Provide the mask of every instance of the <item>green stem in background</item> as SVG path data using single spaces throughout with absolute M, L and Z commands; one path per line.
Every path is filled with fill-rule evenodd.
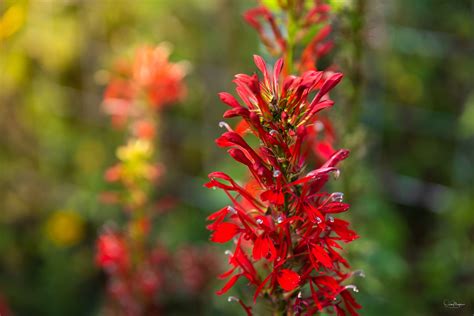
M 349 105 L 347 115 L 346 127 L 348 135 L 352 135 L 360 130 L 360 119 L 362 111 L 364 79 L 363 68 L 364 31 L 367 6 L 367 0 L 355 0 L 353 9 L 350 16 L 350 29 L 348 33 L 352 43 L 351 65 L 348 76 L 352 87 L 351 93 L 346 98 L 346 104 Z M 353 186 L 348 177 L 347 176 L 343 182 L 343 190 L 349 197 L 354 193 Z M 346 172 L 352 175 L 356 172 L 355 165 L 349 163 L 346 167 Z M 360 147 L 360 144 L 351 144 L 359 147 Z
M 285 55 L 285 63 L 288 74 L 292 74 L 294 66 L 293 55 L 294 51 L 295 39 L 298 27 L 298 22 L 295 16 L 295 12 L 294 5 L 290 4 L 288 9 L 287 16 L 287 45 Z
M 350 73 L 350 77 L 353 87 L 352 94 L 349 98 L 349 102 L 351 110 L 347 127 L 348 132 L 352 133 L 359 124 L 362 107 L 362 91 L 364 82 L 362 66 L 363 62 L 364 27 L 366 8 L 366 0 L 356 0 L 354 4 L 354 11 L 352 12 L 351 21 L 353 49 L 352 56 L 352 69 Z

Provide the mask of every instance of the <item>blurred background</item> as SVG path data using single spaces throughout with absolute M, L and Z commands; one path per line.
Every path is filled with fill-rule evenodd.
M 117 58 L 132 55 L 136 46 L 167 41 L 173 46 L 172 61 L 187 60 L 191 68 L 186 80 L 188 95 L 180 104 L 166 109 L 162 116 L 160 139 L 160 159 L 166 167 L 166 175 L 159 188 L 162 194 L 176 199 L 175 207 L 160 218 L 158 238 L 171 248 L 209 243 L 204 217 L 227 203 L 224 196 L 202 187 L 208 172 L 220 170 L 242 177 L 244 172 L 213 143 L 219 132 L 218 124 L 225 109 L 216 96 L 219 91 L 233 91 L 232 77 L 236 73 L 253 73 L 252 53 L 264 54 L 254 31 L 244 23 L 241 14 L 256 3 L 252 0 L 117 0 L 44 0 L 16 1 L 2 0 L 0 7 L 0 315 L 101 315 L 105 277 L 94 264 L 95 241 L 99 227 L 105 222 L 120 216 L 120 208 L 102 205 L 97 197 L 107 188 L 102 172 L 114 162 L 115 148 L 123 142 L 123 134 L 112 129 L 100 106 L 111 67 Z M 474 2 L 470 0 L 445 1 L 439 0 L 333 0 L 336 46 L 331 57 L 346 76 L 335 95 L 336 106 L 330 115 L 335 122 L 340 147 L 352 149 L 353 155 L 343 166 L 341 179 L 332 185 L 345 193 L 346 200 L 354 206 L 349 216 L 361 238 L 348 247 L 353 269 L 364 269 L 366 277 L 358 280 L 361 315 L 473 315 L 474 305 Z M 241 315 L 240 307 L 212 294 L 223 284 L 218 280 L 196 294 L 198 306 L 189 311 L 188 298 L 173 299 L 168 315 Z M 458 309 L 445 308 L 445 303 L 454 301 L 467 305 Z M 224 260 L 223 249 L 213 246 L 218 260 Z

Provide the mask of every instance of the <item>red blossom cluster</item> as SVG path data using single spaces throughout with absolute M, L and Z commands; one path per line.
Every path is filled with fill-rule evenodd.
M 179 65 L 168 62 L 168 53 L 162 45 L 155 48 L 146 46 L 139 48 L 131 65 L 122 64 L 123 71 L 120 76 L 111 79 L 104 96 L 104 107 L 107 113 L 111 115 L 114 123 L 119 123 L 129 131 L 126 144 L 118 148 L 116 154 L 119 161 L 105 172 L 105 179 L 114 188 L 101 196 L 104 202 L 117 204 L 124 210 L 125 220 L 123 226 L 113 225 L 106 225 L 97 240 L 96 264 L 107 274 L 107 303 L 103 310 L 106 315 L 124 315 L 128 316 L 151 315 L 159 315 L 166 312 L 164 305 L 168 299 L 183 291 L 196 296 L 208 285 L 213 270 L 217 267 L 215 259 L 207 249 L 186 246 L 173 252 L 157 240 L 152 231 L 163 211 L 171 206 L 169 197 L 157 201 L 152 195 L 158 180 L 163 173 L 164 167 L 156 161 L 156 144 L 157 128 L 162 106 L 178 100 L 184 90 L 182 79 L 185 70 Z M 186 285 L 185 289 L 178 285 Z
M 286 1 L 282 0 L 278 1 L 280 10 L 277 14 L 271 11 L 268 7 L 263 4 L 255 8 L 249 10 L 244 14 L 244 18 L 257 32 L 262 42 L 271 54 L 275 56 L 281 56 L 286 60 L 292 56 L 295 44 L 303 42 L 305 37 L 311 36 L 311 40 L 303 45 L 300 49 L 302 50 L 301 57 L 295 65 L 299 72 L 316 69 L 317 62 L 333 48 L 333 42 L 327 39 L 331 31 L 331 26 L 327 23 L 331 7 L 320 0 L 307 1 L 303 0 Z M 286 38 L 281 28 L 280 13 L 284 13 L 285 18 L 290 25 L 286 31 Z M 290 71 L 288 64 L 284 70 L 284 75 Z
M 208 229 L 212 231 L 211 240 L 217 243 L 234 242 L 235 250 L 228 251 L 230 270 L 219 276 L 228 282 L 216 294 L 223 295 L 240 279 L 245 279 L 247 283 L 255 288 L 254 302 L 260 297 L 270 305 L 273 313 L 288 315 L 312 315 L 321 311 L 334 312 L 338 315 L 358 315 L 356 310 L 361 308 L 349 291 L 358 291 L 354 285 L 344 285 L 354 273 L 345 271 L 351 266 L 341 254 L 342 244 L 353 241 L 359 236 L 349 228 L 349 223 L 334 215 L 348 211 L 349 205 L 344 203 L 342 192 L 327 193 L 323 190 L 331 175 L 339 177 L 338 164 L 349 156 L 349 150 L 333 150 L 335 136 L 331 123 L 321 111 L 334 105 L 328 94 L 342 79 L 342 73 L 317 71 L 315 66 L 318 59 L 332 47 L 332 42 L 322 42 L 329 34 L 330 26 L 326 23 L 330 7 L 316 0 L 309 9 L 302 0 L 296 0 L 290 7 L 279 2 L 288 24 L 285 38 L 276 15 L 264 6 L 248 11 L 244 17 L 257 31 L 271 54 L 283 56 L 270 69 L 261 56 L 254 56 L 254 61 L 262 76 L 239 74 L 235 76 L 236 91 L 241 102 L 229 93 L 220 93 L 220 100 L 231 108 L 224 113 L 224 118 L 238 117 L 242 120 L 234 131 L 225 121 L 218 124 L 228 130 L 216 140 L 218 146 L 227 148 L 231 157 L 248 168 L 251 179 L 243 186 L 223 172 L 212 172 L 206 187 L 224 190 L 232 204 L 210 215 Z M 285 66 L 286 62 L 293 63 L 293 48 L 315 23 L 321 29 L 309 42 L 296 63 L 300 75 L 290 75 L 291 66 Z M 308 171 L 311 151 L 319 157 L 318 168 Z M 251 146 L 245 138 L 247 131 L 258 139 L 257 145 Z M 249 316 L 253 310 L 239 298 L 229 297 L 241 304 Z M 266 29 L 259 20 L 263 20 L 269 25 Z
M 320 0 L 307 1 L 303 0 L 287 1 L 278 1 L 279 9 L 276 13 L 263 4 L 247 11 L 244 15 L 245 20 L 258 32 L 260 38 L 270 54 L 276 57 L 282 57 L 286 64 L 282 71 L 285 75 L 290 73 L 294 69 L 297 73 L 302 74 L 308 70 L 319 70 L 321 59 L 329 54 L 334 45 L 330 37 L 332 28 L 329 22 L 331 10 L 330 5 Z M 311 150 L 315 153 L 321 164 L 337 151 L 334 148 L 336 135 L 331 122 L 322 115 L 312 129 L 308 130 Z M 323 77 L 332 75 L 336 66 L 331 64 L 325 71 Z M 295 57 L 295 51 L 301 51 L 299 55 Z
M 220 93 L 221 100 L 232 108 L 224 113 L 225 118 L 240 116 L 247 122 L 251 131 L 260 141 L 260 145 L 255 149 L 225 123 L 221 124 L 229 130 L 215 141 L 221 147 L 229 148 L 228 154 L 237 161 L 247 166 L 255 182 L 252 192 L 240 185 L 224 172 L 214 172 L 209 175 L 210 180 L 205 186 L 224 190 L 233 203 L 208 217 L 212 222 L 208 227 L 212 232 L 211 241 L 222 243 L 235 239 L 235 251 L 229 254 L 229 263 L 232 269 L 220 276 L 231 280 L 217 293 L 222 295 L 233 286 L 239 278 L 245 278 L 256 287 L 254 299 L 261 295 L 270 299 L 277 309 L 288 311 L 314 313 L 325 308 L 333 308 L 343 315 L 343 304 L 352 315 L 356 315 L 354 308 L 360 307 L 353 299 L 347 287 L 341 284 L 352 274 L 343 272 L 342 267 L 350 267 L 338 251 L 341 242 L 350 242 L 358 237 L 356 233 L 348 228 L 349 223 L 332 215 L 348 211 L 349 205 L 342 202 L 342 193 L 336 192 L 331 194 L 321 191 L 331 175 L 338 176 L 337 164 L 348 156 L 348 150 L 339 150 L 317 169 L 305 173 L 307 152 L 308 129 L 313 129 L 319 112 L 334 105 L 325 95 L 341 80 L 342 75 L 337 73 L 324 80 L 322 71 L 307 71 L 301 76 L 282 76 L 283 60 L 277 60 L 272 73 L 261 57 L 255 55 L 255 63 L 263 75 L 263 81 L 255 74 L 251 76 L 240 74 L 235 77 L 236 89 L 244 105 L 227 93 Z M 309 286 L 309 293 L 304 293 L 305 286 Z
M 123 60 L 118 62 L 115 68 L 116 75 L 111 78 L 106 90 L 103 103 L 105 112 L 111 115 L 114 125 L 119 126 L 123 126 L 128 118 L 133 117 L 141 116 L 142 112 L 147 110 L 146 107 L 150 107 L 154 109 L 159 109 L 180 99 L 184 96 L 186 90 L 183 83 L 183 79 L 186 73 L 186 65 L 183 63 L 173 63 L 169 62 L 170 49 L 166 44 L 161 44 L 155 47 L 149 46 L 139 47 L 136 51 L 133 61 Z M 148 135 L 152 132 L 149 127 L 141 121 L 135 128 L 144 135 Z
M 131 243 L 130 237 L 116 229 L 106 227 L 97 242 L 96 264 L 106 272 L 108 277 L 107 286 L 107 303 L 103 310 L 105 315 L 124 315 L 128 316 L 151 315 L 161 315 L 166 314 L 166 300 L 184 294 L 194 296 L 199 295 L 208 285 L 213 271 L 217 268 L 215 257 L 209 249 L 200 247 L 183 246 L 174 253 L 164 246 L 157 243 L 152 247 L 148 247 L 140 252 L 133 248 L 137 246 Z

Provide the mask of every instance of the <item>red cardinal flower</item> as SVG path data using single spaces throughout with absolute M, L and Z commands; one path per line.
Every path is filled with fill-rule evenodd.
M 348 222 L 332 217 L 349 209 L 349 205 L 342 202 L 343 194 L 338 192 L 330 194 L 324 191 L 324 187 L 331 177 L 339 177 L 338 164 L 348 156 L 348 150 L 333 151 L 318 168 L 305 172 L 307 167 L 308 149 L 313 143 L 309 137 L 316 123 L 320 121 L 320 112 L 332 106 L 333 102 L 328 99 L 328 92 L 342 79 L 342 74 L 334 73 L 329 75 L 313 70 L 306 71 L 300 76 L 287 76 L 282 73 L 284 65 L 280 58 L 271 69 L 260 56 L 255 56 L 254 60 L 263 77 L 239 74 L 234 79 L 241 102 L 228 93 L 220 93 L 220 99 L 231 108 L 223 117 L 241 117 L 251 134 L 259 140 L 258 146 L 251 146 L 241 133 L 235 132 L 227 123 L 221 122 L 220 126 L 227 129 L 216 141 L 218 146 L 228 148 L 229 155 L 238 162 L 246 166 L 251 176 L 250 185 L 241 186 L 228 175 L 221 172 L 212 172 L 205 187 L 222 189 L 228 196 L 232 204 L 209 216 L 210 223 L 207 228 L 212 231 L 211 240 L 218 243 L 224 243 L 234 239 L 236 247 L 233 254 L 229 252 L 231 269 L 219 277 L 229 279 L 222 289 L 217 292 L 220 296 L 230 290 L 241 277 L 256 287 L 254 298 L 271 296 L 270 302 L 281 308 L 281 302 L 286 302 L 285 311 L 298 310 L 311 314 L 324 309 L 340 312 L 346 310 L 352 313 L 358 306 L 342 284 L 350 275 L 341 269 L 349 264 L 339 253 L 340 241 L 349 242 L 357 238 L 356 233 L 348 228 Z M 303 288 L 308 284 L 311 292 L 307 294 L 291 292 L 299 287 Z M 344 302 L 345 309 L 339 305 Z

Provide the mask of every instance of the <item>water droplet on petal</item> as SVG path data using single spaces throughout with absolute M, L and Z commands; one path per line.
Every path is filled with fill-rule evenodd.
M 263 220 L 260 218 L 259 217 L 256 221 L 258 225 L 259 223 L 259 225 L 263 224 Z
M 275 170 L 273 173 L 273 177 L 277 178 L 278 177 L 281 175 L 281 171 L 279 170 Z
M 236 302 L 239 302 L 239 299 L 237 297 L 233 296 L 229 296 L 227 300 L 229 301 L 227 302 L 234 302 L 232 301 Z
M 324 130 L 324 124 L 320 121 L 316 121 L 314 125 L 314 128 L 316 132 L 322 132 L 320 131 Z
M 227 208 L 229 212 L 233 214 L 237 214 L 237 213 L 236 209 L 232 206 L 228 206 Z
M 335 192 L 331 194 L 331 197 L 330 195 L 332 201 L 337 202 L 342 202 L 344 197 L 344 193 L 340 192 Z

